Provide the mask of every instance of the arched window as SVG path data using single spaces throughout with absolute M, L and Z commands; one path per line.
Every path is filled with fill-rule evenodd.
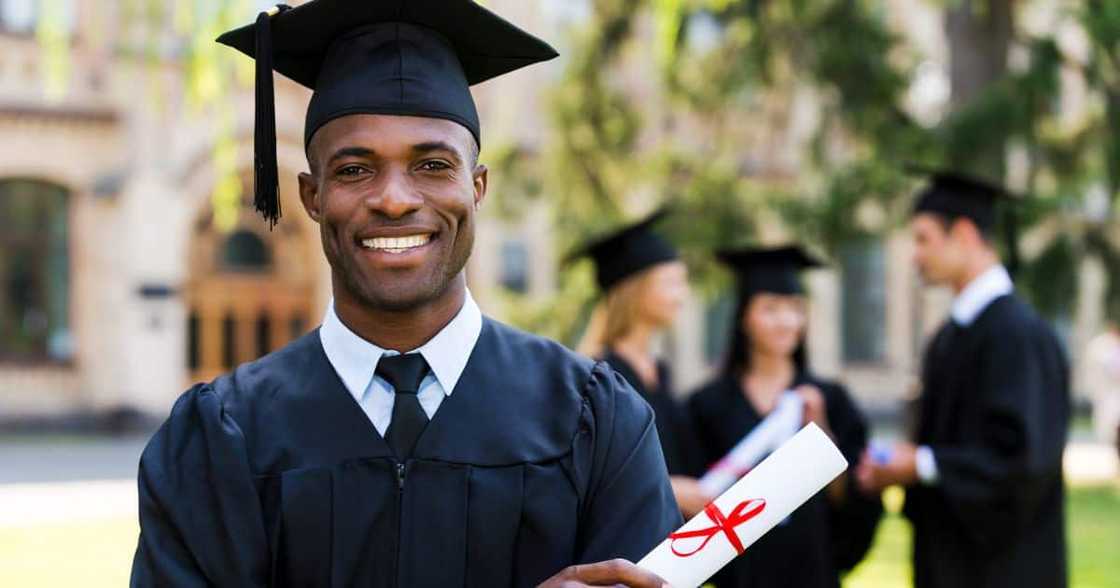
M 0 334 L 0 360 L 17 361 L 67 361 L 73 357 L 73 340 L 70 329 L 68 222 L 67 193 L 63 188 L 43 182 L 28 180 L 0 180 Z
M 246 271 L 250 272 L 267 270 L 271 263 L 271 255 L 267 245 L 262 238 L 249 231 L 243 230 L 238 230 L 229 235 L 222 248 L 221 259 L 222 268 L 233 271 Z

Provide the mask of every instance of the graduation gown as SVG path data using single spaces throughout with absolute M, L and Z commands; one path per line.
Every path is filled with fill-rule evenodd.
M 654 412 L 657 431 L 669 474 L 696 477 L 703 473 L 703 463 L 691 424 L 684 406 L 673 397 L 671 373 L 665 362 L 657 362 L 658 378 L 658 386 L 654 389 L 649 389 L 627 361 L 616 353 L 608 352 L 603 359 L 630 384 L 650 405 Z
M 485 319 L 479 340 L 453 394 L 445 399 L 419 439 L 412 457 L 399 462 L 339 379 L 325 356 L 317 330 L 269 356 L 183 394 L 142 455 L 139 476 L 141 533 L 132 571 L 132 586 L 363 586 L 367 587 L 534 586 L 569 565 L 621 557 L 637 561 L 679 525 L 680 519 L 668 480 L 650 408 L 609 366 L 579 357 L 559 345 Z
M 839 588 L 839 574 L 857 564 L 870 546 L 882 509 L 879 497 L 866 497 L 859 492 L 853 476 L 848 475 L 845 503 L 832 506 L 824 489 L 748 549 L 714 578 L 713 583 L 719 588 Z M 714 463 L 764 419 L 744 395 L 737 378 L 722 375 L 692 394 L 688 406 L 703 453 L 708 463 Z M 837 445 L 850 464 L 856 464 L 867 443 L 867 430 L 864 418 L 842 386 L 801 373 L 797 375 L 792 387 L 808 384 L 818 387 L 824 397 L 829 421 Z
M 1053 331 L 1013 294 L 994 300 L 969 328 L 947 323 L 932 340 L 925 358 L 916 443 L 932 447 L 940 479 L 932 486 L 917 485 L 907 490 L 905 512 L 915 526 L 914 571 L 916 588 L 958 587 L 985 588 L 1029 586 L 1043 588 L 1066 587 L 1066 558 L 1062 456 L 1066 440 L 1070 406 L 1067 360 Z

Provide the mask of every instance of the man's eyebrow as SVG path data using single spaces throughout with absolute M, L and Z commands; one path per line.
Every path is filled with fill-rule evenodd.
M 372 158 L 376 156 L 376 152 L 374 150 L 362 147 L 353 146 L 349 147 L 344 147 L 334 152 L 328 160 L 327 164 L 341 158 L 350 157 Z
M 462 158 L 458 149 L 451 144 L 443 141 L 429 141 L 413 145 L 412 149 L 413 153 L 418 154 L 427 153 L 435 151 L 445 151 L 451 153 L 458 159 Z

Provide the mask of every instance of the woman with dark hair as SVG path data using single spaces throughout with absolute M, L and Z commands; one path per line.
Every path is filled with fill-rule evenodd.
M 807 305 L 798 272 L 821 265 L 796 246 L 771 249 L 750 249 L 718 252 L 719 259 L 738 274 L 739 296 L 725 365 L 716 378 L 691 395 L 689 409 L 705 461 L 714 463 L 768 416 L 784 393 L 791 391 L 801 396 L 804 423 L 814 422 L 829 434 L 851 464 L 856 464 L 868 441 L 865 420 L 842 385 L 815 377 L 809 368 L 805 350 Z M 882 508 L 878 497 L 860 495 L 853 478 L 844 474 L 757 542 L 712 580 L 720 588 L 771 588 L 775 587 L 838 588 L 841 573 L 857 564 L 869 546 Z
M 663 209 L 640 222 L 619 229 L 583 247 L 576 255 L 593 258 L 596 265 L 596 279 L 603 295 L 577 350 L 585 355 L 605 361 L 633 387 L 652 407 L 658 434 L 674 494 L 681 512 L 687 517 L 695 515 L 712 499 L 700 489 L 695 477 L 701 465 L 698 447 L 684 408 L 673 395 L 670 370 L 654 353 L 654 344 L 657 336 L 671 326 L 688 294 L 687 270 L 672 244 L 654 232 L 652 226 L 666 214 Z

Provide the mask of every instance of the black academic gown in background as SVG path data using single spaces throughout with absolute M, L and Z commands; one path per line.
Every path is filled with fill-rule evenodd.
M 664 362 L 657 362 L 658 378 L 658 386 L 654 389 L 649 389 L 627 361 L 616 353 L 608 352 L 603 359 L 631 385 L 650 405 L 654 412 L 657 430 L 669 474 L 696 477 L 703 473 L 703 462 L 691 423 L 684 405 L 673 396 L 671 372 Z
M 711 581 L 717 588 L 838 588 L 840 574 L 860 561 L 870 546 L 882 509 L 879 497 L 866 497 L 858 490 L 854 476 L 849 469 L 845 500 L 842 505 L 832 506 L 824 489 L 749 548 Z M 744 395 L 737 379 L 723 374 L 691 395 L 688 406 L 703 454 L 710 464 L 718 460 L 764 419 Z M 853 468 L 867 444 L 867 429 L 864 418 L 842 386 L 801 373 L 797 376 L 792 388 L 807 383 L 819 388 L 825 400 L 829 423 L 837 445 Z
M 991 303 L 969 328 L 946 324 L 931 342 L 925 359 L 916 443 L 932 446 L 940 478 L 934 486 L 915 485 L 907 490 L 905 510 L 915 530 L 914 565 L 916 588 L 988 588 L 1007 587 L 1058 588 L 1067 586 L 1062 460 L 1070 411 L 1068 363 L 1054 333 L 1032 310 L 1014 296 L 1004 296 Z
M 142 455 L 139 477 L 141 534 L 132 572 L 133 586 L 361 586 L 366 587 L 533 586 L 569 565 L 621 557 L 637 561 L 681 524 L 670 487 L 650 407 L 605 364 L 585 360 L 551 342 L 488 320 L 453 394 L 446 398 L 421 436 L 411 458 L 399 462 L 336 375 L 324 354 L 317 330 L 277 352 L 183 394 Z

